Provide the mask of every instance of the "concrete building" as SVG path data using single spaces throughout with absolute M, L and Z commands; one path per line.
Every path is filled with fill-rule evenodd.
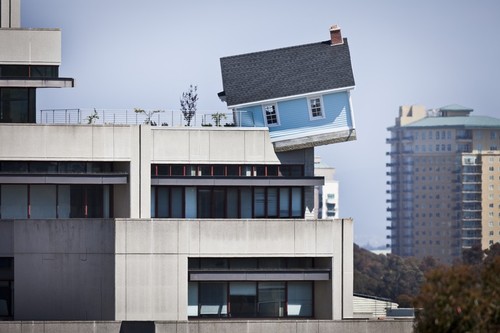
M 323 125 L 311 134 L 302 121 L 294 135 L 275 139 L 268 126 L 243 126 L 207 128 L 110 124 L 41 124 L 36 122 L 35 89 L 43 87 L 71 87 L 74 80 L 59 78 L 60 50 L 60 30 L 27 30 L 20 28 L 20 0 L 0 0 L 1 30 L 0 77 L 0 317 L 5 320 L 26 321 L 40 320 L 147 321 L 186 321 L 190 319 L 281 318 L 337 320 L 353 317 L 353 251 L 352 221 L 348 219 L 314 219 L 314 187 L 323 184 L 323 178 L 314 176 L 314 145 L 354 139 L 349 93 L 354 80 L 338 84 L 335 76 L 329 78 L 336 86 L 324 96 L 314 91 L 301 91 L 298 104 L 306 101 L 304 112 L 312 108 L 313 117 Z M 352 73 L 345 38 L 339 46 L 328 46 L 328 52 L 341 52 L 343 61 L 331 58 L 338 71 Z M 286 125 L 288 117 L 283 99 L 290 101 L 291 96 L 273 96 L 276 105 L 264 112 L 281 110 L 280 121 Z M 347 126 L 332 134 L 323 131 L 331 125 L 322 122 L 323 117 L 334 124 L 336 111 Z M 237 90 L 228 89 L 223 79 L 228 102 L 238 94 Z M 241 113 L 239 102 L 232 106 L 236 124 Z M 310 47 L 300 48 L 310 54 Z
M 448 263 L 461 257 L 462 250 L 478 245 L 485 249 L 500 239 L 500 119 L 490 117 L 469 115 L 474 110 L 457 105 L 452 105 L 427 111 L 423 106 L 400 106 L 399 115 L 394 126 L 389 128 L 391 135 L 387 141 L 390 145 L 388 169 L 390 199 L 388 199 L 389 227 L 392 253 L 404 256 L 432 256 Z
M 388 311 L 392 309 L 398 309 L 398 304 L 388 299 L 360 294 L 354 294 L 353 301 L 353 314 L 355 318 L 384 318 L 388 316 Z
M 315 176 L 322 177 L 324 178 L 324 184 L 315 187 L 315 206 L 316 218 L 324 219 L 329 218 L 335 218 L 340 216 L 339 209 L 339 182 L 334 178 L 335 172 L 335 168 L 331 167 L 323 162 L 319 156 L 315 156 Z

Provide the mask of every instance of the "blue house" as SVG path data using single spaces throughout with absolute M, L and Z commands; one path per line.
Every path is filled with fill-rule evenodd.
M 340 142 L 354 140 L 356 136 L 350 93 L 355 86 L 347 40 L 341 36 L 341 31 L 336 25 L 330 28 L 330 40 L 316 43 L 221 58 L 221 68 L 224 91 L 218 94 L 221 100 L 226 102 L 233 114 L 236 126 L 249 127 L 268 127 L 271 139 L 277 152 L 300 149 Z

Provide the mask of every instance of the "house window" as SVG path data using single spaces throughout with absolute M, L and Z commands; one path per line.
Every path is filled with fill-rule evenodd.
M 264 105 L 263 108 L 265 118 L 268 126 L 275 126 L 279 125 L 279 119 L 276 104 L 270 104 L 268 105 Z
M 310 115 L 311 119 L 320 119 L 324 118 L 324 116 L 322 108 L 322 102 L 320 97 L 317 97 L 309 99 L 309 107 Z

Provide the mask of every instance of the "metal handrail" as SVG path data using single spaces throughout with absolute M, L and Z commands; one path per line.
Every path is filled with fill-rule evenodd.
M 101 124 L 130 125 L 149 124 L 153 126 L 170 126 L 179 127 L 188 125 L 180 110 L 165 111 L 163 110 L 147 110 L 135 111 L 138 109 L 128 109 L 66 108 L 60 109 L 41 109 L 36 123 L 47 124 Z M 190 123 L 190 127 L 216 127 L 216 118 L 220 127 L 255 127 L 255 123 L 252 113 L 248 113 L 248 118 L 244 124 L 242 122 L 242 114 L 247 111 L 236 110 L 232 113 L 214 112 L 199 112 L 195 114 Z

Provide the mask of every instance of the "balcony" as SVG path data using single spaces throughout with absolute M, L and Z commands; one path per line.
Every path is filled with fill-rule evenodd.
M 402 138 L 403 141 L 413 141 L 414 137 L 413 139 L 413 136 L 409 135 L 404 135 Z
M 58 29 L 0 29 L 0 45 L 2 45 L 2 51 L 0 54 L 0 63 L 5 64 L 27 65 L 31 64 L 46 65 L 54 65 L 59 66 L 61 62 L 61 31 Z

